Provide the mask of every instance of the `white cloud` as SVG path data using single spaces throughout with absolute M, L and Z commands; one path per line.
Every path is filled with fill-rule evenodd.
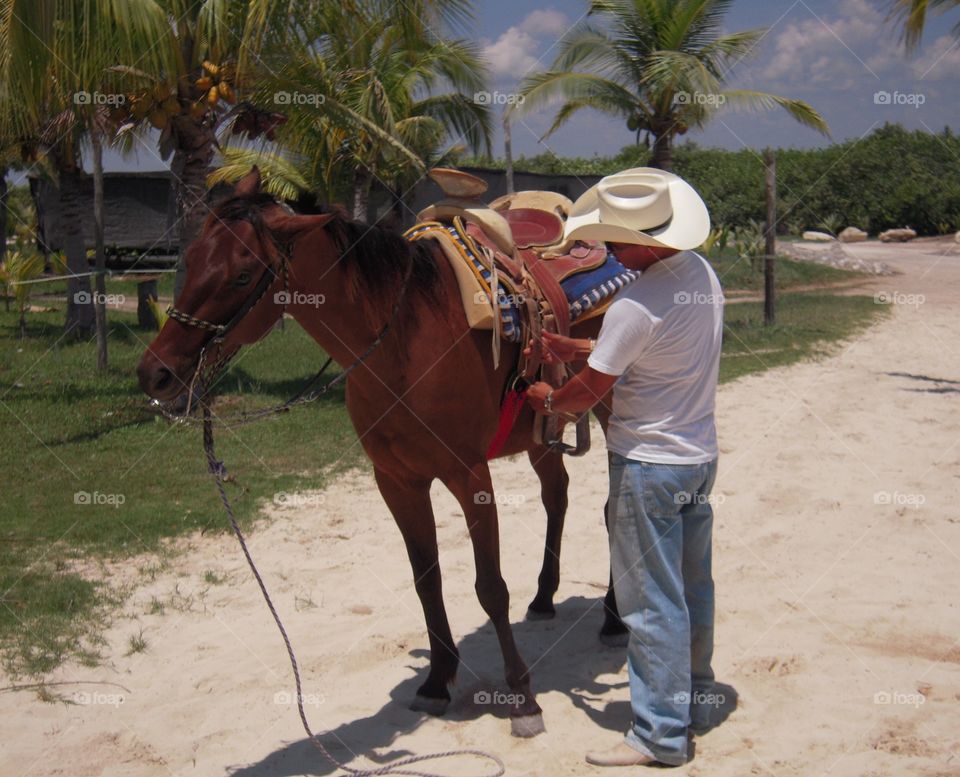
M 562 37 L 570 28 L 569 18 L 561 11 L 551 8 L 533 10 L 520 24 L 518 29 L 537 37 L 551 36 L 556 37 Z
M 779 78 L 795 83 L 834 84 L 841 88 L 848 88 L 851 81 L 862 75 L 878 75 L 903 63 L 902 55 L 883 13 L 868 0 L 844 0 L 836 7 L 837 17 L 813 16 L 789 23 L 781 30 L 772 32 L 774 50 L 773 57 L 764 71 L 765 77 L 773 79 Z M 805 11 L 798 7 L 798 14 Z
M 534 55 L 539 47 L 536 41 L 527 33 L 516 27 L 510 27 L 498 39 L 495 43 L 485 46 L 483 50 L 483 56 L 488 61 L 492 73 L 496 76 L 503 76 L 510 75 L 518 78 L 522 77 L 537 67 L 537 59 Z
M 960 69 L 960 38 L 944 35 L 928 46 L 924 47 L 920 57 L 912 64 L 913 73 L 919 80 L 932 81 L 950 78 L 955 78 L 956 74 Z
M 542 50 L 545 50 L 570 29 L 569 18 L 561 11 L 551 8 L 533 10 L 518 24 L 510 27 L 493 43 L 486 42 L 483 48 L 483 54 L 494 76 L 511 76 L 514 80 L 519 80 L 550 63 L 542 63 L 538 58 Z

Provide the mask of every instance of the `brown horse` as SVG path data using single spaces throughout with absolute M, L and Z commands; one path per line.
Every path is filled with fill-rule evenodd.
M 373 466 L 377 485 L 402 534 L 429 632 L 430 669 L 412 707 L 441 715 L 451 698 L 447 687 L 455 679 L 459 658 L 444 609 L 435 522 L 430 497 L 430 483 L 439 477 L 461 505 L 473 545 L 478 599 L 495 627 L 505 665 L 506 680 L 517 701 L 511 709 L 512 733 L 529 737 L 543 730 L 541 710 L 531 691 L 528 670 L 516 646 L 508 616 L 509 594 L 501 573 L 497 505 L 485 454 L 498 426 L 501 399 L 519 354 L 517 345 L 504 342 L 498 369 L 493 368 L 489 333 L 469 329 L 453 271 L 434 242 L 410 243 L 398 234 L 350 221 L 334 214 L 296 215 L 259 191 L 260 175 L 254 168 L 207 220 L 200 236 L 186 251 L 186 282 L 178 302 L 179 316 L 170 319 L 145 353 L 137 369 L 142 389 L 155 399 L 170 400 L 184 393 L 198 365 L 199 355 L 218 331 L 224 337 L 219 351 L 226 357 L 267 334 L 285 310 L 344 368 L 355 365 L 346 382 L 346 404 L 352 423 Z M 560 541 L 567 502 L 568 478 L 561 455 L 532 442 L 533 412 L 525 406 L 500 455 L 526 453 L 541 483 L 541 496 L 548 518 L 543 566 L 528 617 L 552 617 L 559 578 Z M 601 326 L 599 317 L 576 328 L 575 337 L 594 336 Z M 360 359 L 389 322 L 383 341 L 364 359 Z M 605 427 L 608 401 L 598 407 Z

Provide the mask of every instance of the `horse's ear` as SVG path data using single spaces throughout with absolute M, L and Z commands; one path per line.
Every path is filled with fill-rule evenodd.
M 268 223 L 270 230 L 285 240 L 293 240 L 308 231 L 322 227 L 335 217 L 333 213 L 312 215 L 301 215 L 279 214 L 270 219 Z
M 249 173 L 244 176 L 236 185 L 234 191 L 234 195 L 238 197 L 252 197 L 260 192 L 261 182 L 261 175 L 258 167 L 254 165 Z

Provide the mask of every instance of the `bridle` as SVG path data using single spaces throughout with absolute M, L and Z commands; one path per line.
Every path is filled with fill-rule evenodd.
M 178 322 L 213 334 L 200 351 L 195 369 L 189 382 L 187 406 L 182 414 L 172 414 L 160 404 L 160 410 L 168 419 L 183 422 L 192 421 L 190 414 L 195 399 L 208 411 L 206 396 L 215 379 L 229 363 L 233 355 L 223 356 L 221 347 L 227 336 L 257 305 L 279 276 L 283 278 L 282 306 L 284 313 L 290 299 L 288 266 L 293 261 L 293 243 L 280 245 L 271 232 L 269 236 L 280 258 L 279 271 L 270 262 L 254 289 L 237 312 L 224 324 L 216 324 L 184 312 L 171 305 L 167 308 L 167 315 Z M 297 405 L 312 402 L 344 381 L 351 372 L 366 361 L 382 342 L 398 316 L 412 275 L 414 261 L 412 253 L 390 317 L 364 352 L 339 374 L 318 389 L 312 390 L 334 360 L 329 356 L 317 373 L 293 396 L 279 405 L 230 418 L 217 418 L 221 423 L 246 424 L 266 416 L 284 412 Z M 212 346 L 217 351 L 214 360 L 208 363 L 207 355 Z
M 215 336 L 206 344 L 221 344 L 226 337 L 258 303 L 277 278 L 278 274 L 272 263 L 266 265 L 266 269 L 254 289 L 241 307 L 226 324 L 216 324 L 176 309 L 171 303 L 166 312 L 169 317 L 183 324 L 211 332 Z M 283 306 L 285 311 L 286 305 L 285 301 L 289 296 L 289 279 L 287 267 L 292 260 L 292 244 L 280 246 L 271 234 L 271 239 L 280 257 L 280 274 L 283 279 Z

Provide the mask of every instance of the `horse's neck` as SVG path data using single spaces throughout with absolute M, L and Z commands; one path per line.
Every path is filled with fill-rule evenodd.
M 321 261 L 324 256 L 336 256 L 325 245 L 322 250 L 308 250 L 315 247 L 308 243 L 291 264 L 289 283 L 292 304 L 288 311 L 325 351 L 342 367 L 348 367 L 360 359 L 377 339 L 384 322 L 371 321 L 365 313 L 364 306 L 354 299 L 354 293 L 349 287 L 348 278 L 336 258 L 333 262 Z M 385 348 L 382 343 L 366 360 L 379 362 L 386 358 L 396 358 L 396 348 Z M 410 303 L 408 292 L 406 304 Z

